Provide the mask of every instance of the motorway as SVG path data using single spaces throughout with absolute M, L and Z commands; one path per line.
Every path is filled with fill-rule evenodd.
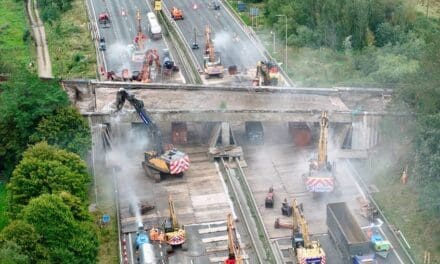
M 205 45 L 205 26 L 209 25 L 211 29 L 214 46 L 216 51 L 220 52 L 223 66 L 227 69 L 228 67 L 233 65 L 237 66 L 238 71 L 245 75 L 249 71 L 249 78 L 242 81 L 249 85 L 255 71 L 257 61 L 265 59 L 257 43 L 249 38 L 248 32 L 238 23 L 236 19 L 220 0 L 219 2 L 221 6 L 220 10 L 214 10 L 211 4 L 211 0 L 183 0 L 179 1 L 171 0 L 164 0 L 163 2 L 169 11 L 174 6 L 183 10 L 184 15 L 184 19 L 175 21 L 175 25 L 179 28 L 184 38 L 186 43 L 190 46 L 194 43 L 196 34 L 196 40 L 200 48 L 196 50 L 192 50 L 198 64 L 200 70 L 203 66 L 203 56 Z M 166 15 L 171 16 L 168 12 Z
M 105 51 L 99 51 L 99 57 L 102 58 L 101 62 L 104 72 L 113 71 L 120 77 L 123 69 L 127 69 L 131 72 L 141 70 L 139 64 L 131 62 L 131 50 L 129 46 L 134 44 L 134 40 L 137 34 L 138 24 L 136 17 L 138 9 L 141 15 L 141 23 L 142 31 L 147 38 L 145 43 L 144 51 L 151 49 L 158 49 L 161 65 L 165 49 L 170 49 L 164 38 L 153 40 L 147 33 L 147 19 L 146 14 L 151 11 L 149 3 L 145 0 L 88 0 L 87 3 L 90 13 L 92 21 L 92 27 L 97 36 L 97 42 L 100 37 L 104 37 L 106 42 L 107 47 Z M 154 70 L 151 72 L 152 78 L 152 82 L 169 82 L 178 83 L 183 81 L 180 74 L 175 74 L 171 77 L 161 75 L 158 71 Z M 98 17 L 101 12 L 107 12 L 110 17 L 110 23 L 106 25 L 99 24 Z

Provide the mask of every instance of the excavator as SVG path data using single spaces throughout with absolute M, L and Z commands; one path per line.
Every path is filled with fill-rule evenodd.
M 320 133 L 318 147 L 318 159 L 311 159 L 309 165 L 309 173 L 305 180 L 306 190 L 313 193 L 315 198 L 322 193 L 326 193 L 333 192 L 335 187 L 335 179 L 334 175 L 335 171 L 335 163 L 331 164 L 327 159 L 327 144 L 329 121 L 327 112 L 323 111 L 321 115 L 320 122 Z
M 189 159 L 187 154 L 174 148 L 165 151 L 162 142 L 162 136 L 160 131 L 157 126 L 150 117 L 151 115 L 145 110 L 143 101 L 136 99 L 134 95 L 121 87 L 117 93 L 116 104 L 117 111 L 121 110 L 126 100 L 133 106 L 143 122 L 146 126 L 151 136 L 153 144 L 153 150 L 147 151 L 144 154 L 144 161 L 142 161 L 142 166 L 147 176 L 155 180 L 155 182 L 160 182 L 162 178 L 168 175 L 178 177 L 182 177 L 185 171 L 188 170 L 190 164 Z
M 253 81 L 252 82 L 254 86 L 276 86 L 278 85 L 279 75 L 279 68 L 277 64 L 273 62 L 269 61 L 258 61 L 257 64 L 256 75 Z
M 241 254 L 241 250 L 233 220 L 232 214 L 229 213 L 228 216 L 227 224 L 228 240 L 228 253 L 229 251 L 228 257 L 224 262 L 224 264 L 243 264 L 244 262 Z
M 208 24 L 205 28 L 205 51 L 203 59 L 203 64 L 204 68 L 205 78 L 208 79 L 213 76 L 217 76 L 221 78 L 223 78 L 223 74 L 224 68 L 222 64 L 221 63 L 220 54 L 217 52 L 215 52 L 214 45 L 211 39 L 211 30 Z
M 296 199 L 293 199 L 292 208 L 293 206 L 293 228 L 292 245 L 297 259 L 297 263 L 312 264 L 326 264 L 326 257 L 325 253 L 321 247 L 319 241 L 312 241 L 309 236 L 307 223 L 301 209 L 302 207 L 298 205 Z
M 182 10 L 176 7 L 172 7 L 171 12 L 171 17 L 175 20 L 182 20 L 184 19 L 183 12 Z
M 174 247 L 181 246 L 182 250 L 187 250 L 186 237 L 186 233 L 182 226 L 179 226 L 174 206 L 174 202 L 172 199 L 171 195 L 169 195 L 169 207 L 170 217 L 166 219 L 164 223 L 165 239 L 166 243 L 170 246 L 167 250 L 168 252 L 172 252 L 174 249 Z

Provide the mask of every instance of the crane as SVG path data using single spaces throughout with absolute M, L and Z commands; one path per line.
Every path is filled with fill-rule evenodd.
M 182 177 L 184 172 L 189 169 L 189 159 L 187 154 L 174 148 L 165 151 L 162 144 L 162 134 L 157 126 L 150 117 L 151 115 L 145 110 L 143 101 L 136 99 L 134 95 L 121 87 L 117 93 L 116 104 L 117 111 L 121 110 L 126 100 L 133 106 L 143 122 L 146 126 L 152 138 L 153 146 L 153 150 L 144 152 L 144 161 L 142 161 L 142 166 L 145 171 L 147 176 L 153 178 L 156 182 L 160 182 L 162 176 L 169 175 L 180 177 Z
M 235 227 L 233 222 L 233 218 L 231 213 L 229 213 L 228 216 L 227 224 L 228 240 L 228 253 L 229 251 L 228 257 L 229 258 L 224 261 L 224 264 L 243 264 L 243 260 L 242 258 L 240 246 L 237 235 Z
M 146 40 L 146 36 L 143 34 L 142 29 L 141 18 L 140 11 L 138 8 L 136 12 L 137 30 L 137 34 L 134 41 L 137 44 L 138 50 L 143 51 L 144 49 L 144 41 Z
M 326 263 L 326 257 L 325 253 L 321 247 L 319 241 L 313 241 L 310 239 L 307 222 L 302 212 L 302 205 L 298 205 L 296 199 L 293 199 L 292 205 L 293 209 L 293 230 L 292 245 L 294 249 L 297 259 L 297 263 L 314 264 L 322 264 Z
M 215 52 L 214 44 L 212 43 L 211 34 L 211 30 L 208 24 L 205 28 L 205 51 L 203 59 L 204 59 L 204 71 L 206 75 L 206 78 L 210 78 L 212 76 L 219 76 L 221 79 L 223 76 L 223 71 L 224 69 L 218 52 Z
M 169 218 L 165 220 L 164 225 L 165 237 L 166 241 L 170 247 L 167 251 L 171 252 L 173 251 L 173 247 L 180 246 L 181 246 L 183 250 L 187 249 L 185 244 L 186 238 L 186 233 L 184 229 L 179 225 L 176 213 L 175 211 L 174 202 L 170 194 L 169 197 L 169 211 L 170 215 Z
M 318 193 L 333 192 L 335 185 L 335 179 L 334 175 L 335 171 L 335 164 L 328 163 L 327 152 L 328 135 L 329 121 L 328 115 L 325 111 L 321 113 L 320 124 L 320 133 L 318 145 L 318 159 L 310 159 L 309 170 L 309 174 L 305 182 L 306 187 L 307 191 L 311 192 L 315 195 Z

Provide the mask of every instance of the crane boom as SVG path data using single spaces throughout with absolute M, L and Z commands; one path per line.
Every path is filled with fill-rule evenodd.
M 160 130 L 150 117 L 150 114 L 145 110 L 143 101 L 139 100 L 135 98 L 134 94 L 130 93 L 124 88 L 120 88 L 117 94 L 116 105 L 117 111 L 121 111 L 127 99 L 132 106 L 133 106 L 143 122 L 147 127 L 151 133 L 153 138 L 154 146 L 154 151 L 159 155 L 165 152 L 162 145 L 162 136 Z
M 243 264 L 243 260 L 242 258 L 240 246 L 237 235 L 235 227 L 233 222 L 233 218 L 231 213 L 229 213 L 228 216 L 227 226 L 228 238 L 228 247 L 229 255 L 227 260 L 225 260 L 225 264 L 233 263 L 238 264 Z
M 327 141 L 329 122 L 327 112 L 322 112 L 320 123 L 320 135 L 319 139 L 318 156 L 318 169 L 320 169 L 326 166 L 327 164 Z
M 172 224 L 172 226 L 174 230 L 175 231 L 179 230 L 179 226 L 175 211 L 174 205 L 174 201 L 172 199 L 171 195 L 169 195 L 169 207 L 170 217 Z

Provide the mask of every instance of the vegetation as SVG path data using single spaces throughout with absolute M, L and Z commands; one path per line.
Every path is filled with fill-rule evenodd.
M 0 73 L 10 73 L 14 71 L 22 71 L 32 62 L 29 45 L 30 45 L 30 33 L 27 27 L 26 22 L 24 6 L 23 2 L 19 2 L 12 0 L 2 0 L 0 7 L 0 35 L 2 36 L 0 39 Z M 32 65 L 28 70 L 36 70 Z
M 71 107 L 62 108 L 58 109 L 55 113 L 42 119 L 38 125 L 34 134 L 30 138 L 31 142 L 47 141 L 50 144 L 75 153 L 83 157 L 85 157 L 90 148 L 91 142 L 90 130 L 88 125 L 77 109 L 70 106 Z
M 79 156 L 73 153 L 50 146 L 44 142 L 30 147 L 23 154 L 23 158 L 14 170 L 13 175 L 8 186 L 11 198 L 11 212 L 16 213 L 20 212 L 23 207 L 28 204 L 29 200 L 42 194 L 49 193 L 57 193 L 63 191 L 67 191 L 87 202 L 87 185 L 90 181 L 85 162 L 81 160 Z
M 7 191 L 6 186 L 4 183 L 0 183 L 0 231 L 7 223 L 8 219 L 6 214 L 7 206 Z

